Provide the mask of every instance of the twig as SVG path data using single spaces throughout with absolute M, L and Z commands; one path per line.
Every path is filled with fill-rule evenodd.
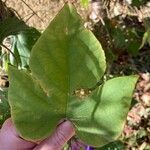
M 33 12 L 25 21 L 26 24 L 35 14 Z
M 24 0 L 20 0 L 31 10 L 32 10 L 33 13 L 44 23 L 43 19 L 30 7 Z

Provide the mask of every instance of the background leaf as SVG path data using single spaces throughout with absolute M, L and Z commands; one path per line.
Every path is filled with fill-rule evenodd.
M 0 23 L 0 43 L 2 43 L 3 39 L 10 35 L 15 35 L 19 33 L 19 32 L 24 30 L 28 28 L 29 28 L 23 21 L 18 19 L 18 18 L 14 16 L 15 17 L 9 17 L 1 22 Z
M 124 145 L 121 141 L 117 140 L 119 141 L 115 141 L 108 144 L 100 148 L 94 150 L 125 150 L 125 146 Z
M 80 0 L 80 3 L 85 7 L 87 7 L 89 4 L 89 0 Z
M 4 90 L 0 89 L 0 128 L 1 126 L 1 125 L 6 119 L 10 117 L 9 104 L 8 105 L 7 94 L 7 90 L 6 89 Z
M 23 31 L 21 31 L 17 34 L 13 36 L 11 36 L 12 47 L 11 50 L 13 52 L 16 57 L 16 58 L 10 54 L 10 64 L 15 65 L 16 65 L 16 60 L 14 59 L 17 59 L 18 64 L 20 68 L 28 68 L 29 66 L 29 61 L 31 50 L 33 46 L 37 40 L 40 36 L 41 35 L 40 32 L 39 32 L 34 28 L 29 28 Z

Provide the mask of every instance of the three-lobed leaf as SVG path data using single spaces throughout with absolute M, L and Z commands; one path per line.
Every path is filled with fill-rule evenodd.
M 72 121 L 76 130 L 77 137 L 78 137 L 87 144 L 98 147 L 116 139 L 121 133 L 130 104 L 133 90 L 138 76 L 131 76 L 115 78 L 110 80 L 98 87 L 93 91 L 89 90 L 96 85 L 96 84 L 104 74 L 106 66 L 104 53 L 98 41 L 91 32 L 84 28 L 81 19 L 72 6 L 68 4 L 63 7 L 62 9 L 39 39 L 32 49 L 30 61 L 30 65 L 31 73 L 27 72 L 10 67 L 9 70 L 10 81 L 9 96 L 9 101 L 11 108 L 11 113 L 14 124 L 22 137 L 29 140 L 42 140 L 52 133 L 59 121 L 64 118 Z

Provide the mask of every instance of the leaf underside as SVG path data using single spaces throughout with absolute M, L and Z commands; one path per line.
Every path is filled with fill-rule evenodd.
M 9 67 L 10 86 L 9 89 L 9 101 L 11 108 L 11 113 L 13 121 L 20 135 L 25 139 L 35 141 L 44 139 L 50 135 L 54 130 L 59 121 L 64 117 L 73 122 L 77 136 L 85 143 L 93 146 L 98 147 L 116 139 L 121 134 L 130 104 L 133 90 L 138 77 L 134 76 L 120 77 L 109 80 L 101 86 L 98 87 L 93 91 L 88 90 L 96 85 L 96 84 L 104 74 L 106 66 L 104 53 L 99 42 L 98 41 L 91 32 L 84 28 L 80 17 L 76 12 L 73 6 L 67 3 L 54 19 L 36 43 L 31 51 L 30 64 L 31 73 L 20 70 L 18 70 L 13 67 Z

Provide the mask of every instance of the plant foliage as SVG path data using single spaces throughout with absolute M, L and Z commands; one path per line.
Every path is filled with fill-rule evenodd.
M 60 120 L 64 118 L 70 120 L 74 125 L 76 131 L 77 137 L 87 144 L 95 147 L 99 147 L 112 141 L 113 141 L 119 137 L 124 126 L 125 120 L 130 106 L 132 94 L 138 77 L 136 76 L 130 76 L 120 77 L 109 80 L 98 86 L 97 82 L 101 79 L 104 74 L 106 67 L 104 52 L 99 42 L 91 32 L 84 28 L 80 17 L 72 5 L 68 4 L 67 3 L 50 24 L 46 30 L 41 36 L 34 46 L 31 52 L 31 56 L 29 65 L 31 72 L 20 70 L 10 66 L 9 69 L 10 84 L 8 96 L 11 109 L 11 113 L 13 121 L 18 131 L 23 138 L 34 141 L 39 140 L 43 140 L 51 134 Z

